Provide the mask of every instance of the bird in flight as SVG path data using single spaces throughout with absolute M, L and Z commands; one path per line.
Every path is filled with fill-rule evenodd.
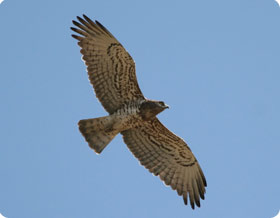
M 163 182 L 177 192 L 179 196 L 183 196 L 184 203 L 187 205 L 189 200 L 191 206 L 194 210 L 196 204 L 200 208 L 200 198 L 204 200 L 205 188 L 207 185 L 205 177 L 197 160 L 184 140 L 167 129 L 155 116 L 169 107 L 162 101 L 149 100 L 145 98 L 139 87 L 136 76 L 135 63 L 133 59 L 121 44 L 102 24 L 97 21 L 94 22 L 83 14 L 83 18 L 79 17 L 72 23 L 77 27 L 71 27 L 72 30 L 79 35 L 71 35 L 78 41 L 78 45 L 82 48 L 80 51 L 87 67 L 88 76 L 97 97 L 109 115 L 97 118 L 80 120 L 78 124 L 81 133 L 92 149 L 99 155 L 103 150 L 118 133 L 122 134 L 124 141 L 130 150 L 143 166 L 156 176 L 159 176 Z

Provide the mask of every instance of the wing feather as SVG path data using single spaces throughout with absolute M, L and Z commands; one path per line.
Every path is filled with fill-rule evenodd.
M 177 190 L 178 195 L 183 196 L 183 198 L 186 205 L 189 199 L 192 208 L 194 209 L 195 205 L 200 206 L 200 198 L 204 200 L 205 188 L 207 185 L 204 175 L 196 159 L 187 144 L 179 137 L 174 134 L 161 124 L 159 120 L 156 118 L 151 121 L 144 122 L 142 126 L 132 129 L 124 131 L 122 133 L 124 140 L 130 150 L 139 161 L 144 166 L 152 173 L 160 178 L 166 185 L 170 185 L 172 189 Z
M 176 167 L 171 167 L 171 169 L 167 172 L 169 173 L 165 175 L 162 179 L 165 183 L 166 185 L 170 185 L 171 182 L 176 171 Z
M 78 40 L 78 44 L 81 48 L 81 52 L 87 68 L 89 79 L 94 88 L 97 97 L 105 109 L 111 114 L 121 107 L 125 102 L 136 101 L 143 99 L 145 99 L 138 85 L 135 69 L 135 64 L 132 58 L 129 54 L 113 35 L 102 25 L 97 21 L 94 22 L 83 14 L 83 18 L 77 17 L 78 22 L 73 20 L 73 24 L 79 28 L 71 27 L 72 30 L 80 35 L 71 35 Z

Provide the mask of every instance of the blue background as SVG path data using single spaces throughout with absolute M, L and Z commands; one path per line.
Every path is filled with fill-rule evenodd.
M 164 217 L 255 218 L 269 218 L 275 216 L 280 208 L 279 191 L 279 157 L 280 63 L 280 8 L 274 0 L 242 0 L 228 1 L 222 0 L 200 1 L 124 1 L 96 1 L 92 0 L 66 1 L 5 0 L 0 6 L 0 62 L 1 135 L 0 144 L 0 213 L 7 217 L 40 218 L 114 217 L 127 218 Z M 90 149 L 77 129 L 77 122 L 82 119 L 107 115 L 95 97 L 87 76 L 76 41 L 71 36 L 71 20 L 84 13 L 105 25 L 124 46 L 135 60 L 140 87 L 147 98 L 165 101 L 171 108 L 159 115 L 160 120 L 171 130 L 186 140 L 199 161 L 208 181 L 207 193 L 201 207 L 194 210 L 183 204 L 183 199 L 140 165 L 123 142 L 121 136 L 117 136 L 101 155 L 97 155 Z

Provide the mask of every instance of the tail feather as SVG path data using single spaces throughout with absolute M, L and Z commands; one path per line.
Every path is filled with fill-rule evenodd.
M 108 127 L 110 120 L 106 117 L 99 117 L 101 118 L 88 119 L 84 120 L 80 120 L 78 124 L 79 125 L 79 129 L 82 134 L 85 138 L 89 145 L 96 153 L 100 154 L 103 150 L 112 140 L 112 139 L 119 133 L 114 130 L 110 130 Z

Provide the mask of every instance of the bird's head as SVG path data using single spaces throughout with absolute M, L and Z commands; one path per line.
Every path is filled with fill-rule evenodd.
M 143 102 L 140 107 L 140 113 L 143 119 L 146 120 L 150 120 L 156 116 L 158 114 L 167 108 L 169 108 L 170 107 L 163 102 L 164 101 L 158 101 L 148 100 L 144 102 Z
M 162 101 L 155 101 L 155 102 L 159 108 L 162 108 L 160 109 L 164 110 L 168 108 L 170 107 L 167 105 Z

